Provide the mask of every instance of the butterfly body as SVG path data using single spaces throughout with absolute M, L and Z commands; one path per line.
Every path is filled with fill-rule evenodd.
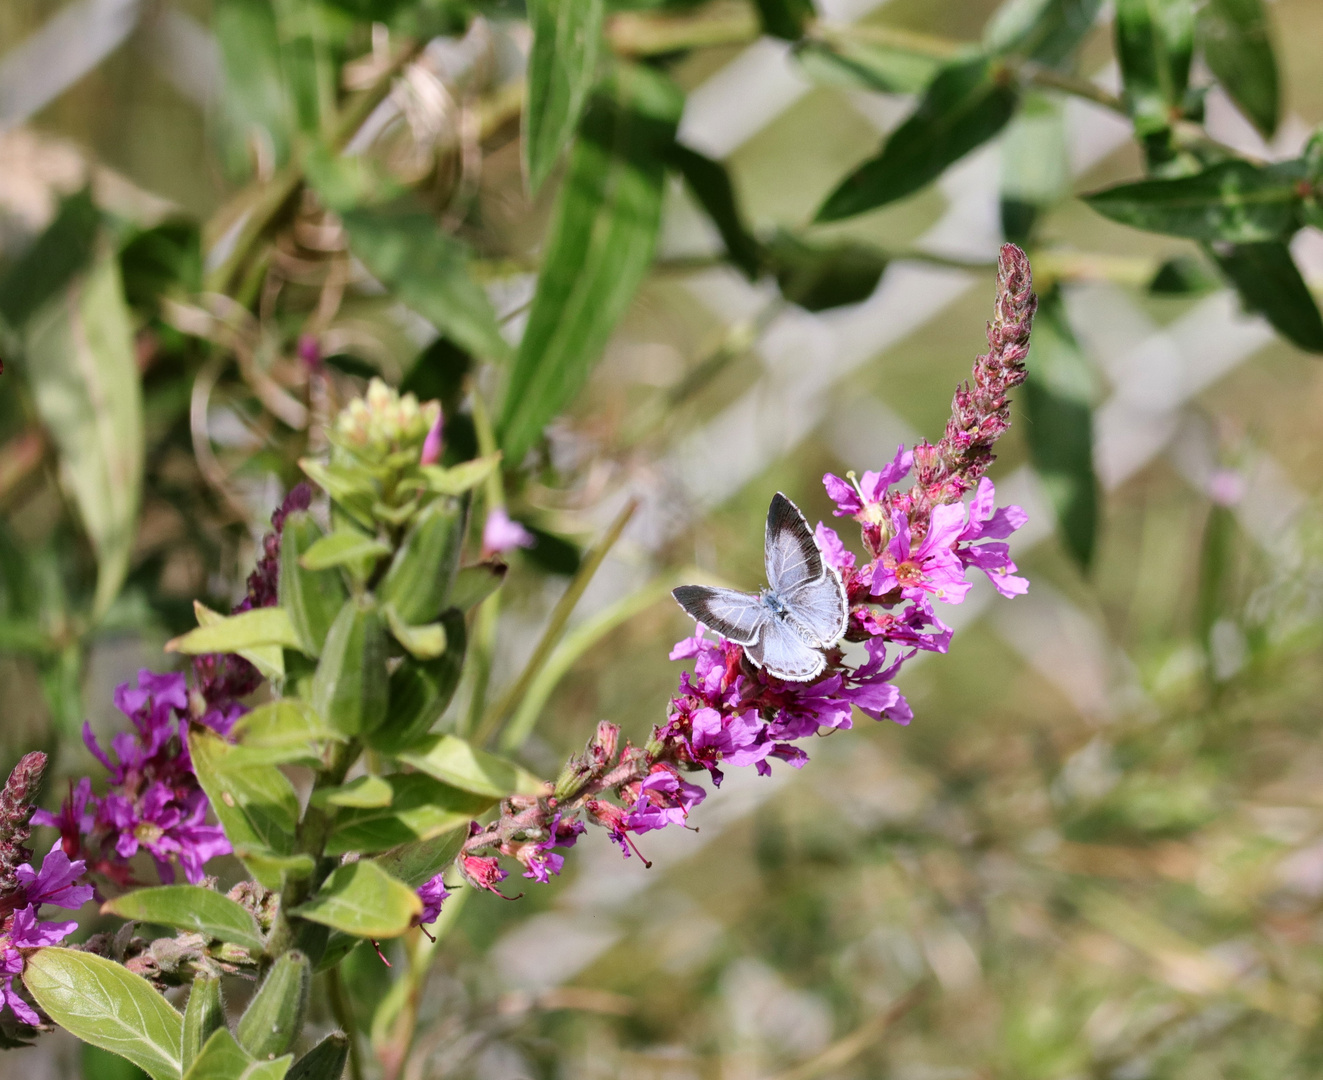
M 756 594 L 703 586 L 681 586 L 672 592 L 679 605 L 699 622 L 742 647 L 751 662 L 779 678 L 806 682 L 820 675 L 827 663 L 823 651 L 836 643 L 845 631 L 849 611 L 840 575 L 826 563 L 802 514 L 782 493 L 776 493 L 769 508 L 765 544 L 765 561 L 769 585 Z

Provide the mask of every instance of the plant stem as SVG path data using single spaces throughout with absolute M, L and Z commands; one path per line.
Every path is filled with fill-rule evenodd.
M 728 46 L 747 44 L 756 40 L 762 32 L 753 5 L 722 3 L 718 2 L 681 16 L 649 12 L 623 12 L 612 16 L 606 27 L 606 40 L 617 55 L 628 57 L 654 56 L 695 48 Z
M 480 724 L 485 708 L 500 609 L 500 592 L 499 588 L 480 604 L 476 613 L 470 651 L 472 676 L 469 703 L 460 734 L 469 734 Z M 470 395 L 471 410 L 480 454 L 484 456 L 496 454 L 498 446 L 486 403 L 477 389 L 473 388 Z M 499 467 L 488 476 L 485 487 L 486 514 L 505 505 L 502 475 Z
M 483 716 L 473 735 L 474 742 L 481 746 L 494 737 L 525 696 L 531 684 L 548 659 L 561 637 L 571 613 L 606 556 L 619 538 L 637 508 L 637 501 L 631 500 L 619 513 L 601 540 L 588 553 L 571 582 L 554 606 L 543 634 L 521 674 Z
M 336 1020 L 345 1034 L 348 1043 L 349 1073 L 351 1080 L 363 1080 L 364 1076 L 362 1054 L 356 1021 L 340 975 L 340 969 L 338 965 L 326 972 L 326 982 L 330 1004 Z

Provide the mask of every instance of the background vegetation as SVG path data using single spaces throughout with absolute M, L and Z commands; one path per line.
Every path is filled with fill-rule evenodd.
M 698 832 L 657 838 L 649 872 L 590 835 L 562 881 L 509 905 L 483 894 L 453 906 L 423 990 L 411 1077 L 1286 1077 L 1315 1075 L 1323 1049 L 1319 905 L 1323 892 L 1323 762 L 1317 740 L 1323 539 L 1318 518 L 1322 326 L 1307 288 L 1323 279 L 1312 130 L 1323 118 L 1323 9 L 1308 0 L 1122 0 L 1116 5 L 943 0 L 830 3 L 456 3 L 445 0 L 218 0 L 214 3 L 12 0 L 0 9 L 0 303 L 6 370 L 0 382 L 0 631 L 4 764 L 43 747 L 64 777 L 89 771 L 77 728 L 113 729 L 110 689 L 193 624 L 193 598 L 222 610 L 239 595 L 264 523 L 327 419 L 373 373 L 445 404 L 450 455 L 476 449 L 472 401 L 488 401 L 506 459 L 510 510 L 539 536 L 482 617 L 493 693 L 470 684 L 447 720 L 548 774 L 605 717 L 639 737 L 659 718 L 677 673 L 665 653 L 689 623 L 663 595 L 692 565 L 748 587 L 756 582 L 762 512 L 773 489 L 826 517 L 821 473 L 875 467 L 916 434 L 935 437 L 980 341 L 1002 236 L 1027 244 L 1043 300 L 1028 384 L 994 476 L 1032 515 L 1015 551 L 1034 588 L 1013 602 L 971 594 L 952 656 L 904 676 L 917 721 L 906 730 L 870 722 L 823 741 L 802 773 L 728 783 L 697 812 Z M 630 496 L 641 506 L 588 587 L 535 695 L 504 698 L 568 582 Z M 56 1035 L 0 1060 L 6 1076 L 115 1076 L 120 1064 Z M 388 968 L 360 949 L 351 978 L 364 1029 L 389 1046 Z

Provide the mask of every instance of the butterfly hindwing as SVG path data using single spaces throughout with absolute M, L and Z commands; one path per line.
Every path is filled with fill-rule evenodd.
M 783 621 L 771 619 L 757 642 L 745 647 L 746 654 L 752 662 L 778 678 L 794 681 L 809 681 L 824 671 L 826 661 L 822 652 L 805 642 L 793 628 Z
M 763 629 L 773 618 L 757 596 L 729 589 L 694 585 L 686 585 L 674 589 L 672 595 L 684 610 L 697 621 L 730 641 L 747 646 L 758 640 Z
M 818 648 L 827 648 L 835 644 L 846 630 L 848 621 L 848 606 L 845 591 L 839 575 L 829 567 L 817 581 L 807 581 L 782 598 L 803 637 Z

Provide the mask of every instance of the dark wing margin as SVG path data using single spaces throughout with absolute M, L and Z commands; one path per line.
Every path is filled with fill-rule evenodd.
M 685 612 L 697 621 L 733 643 L 747 646 L 758 640 L 764 623 L 768 616 L 758 596 L 727 589 L 685 584 L 673 590 L 672 595 Z
M 765 540 L 765 561 L 769 584 L 774 592 L 781 594 L 807 582 L 817 580 L 824 576 L 825 567 L 812 531 L 802 513 L 783 493 L 777 491 L 771 502 L 767 518 Z

